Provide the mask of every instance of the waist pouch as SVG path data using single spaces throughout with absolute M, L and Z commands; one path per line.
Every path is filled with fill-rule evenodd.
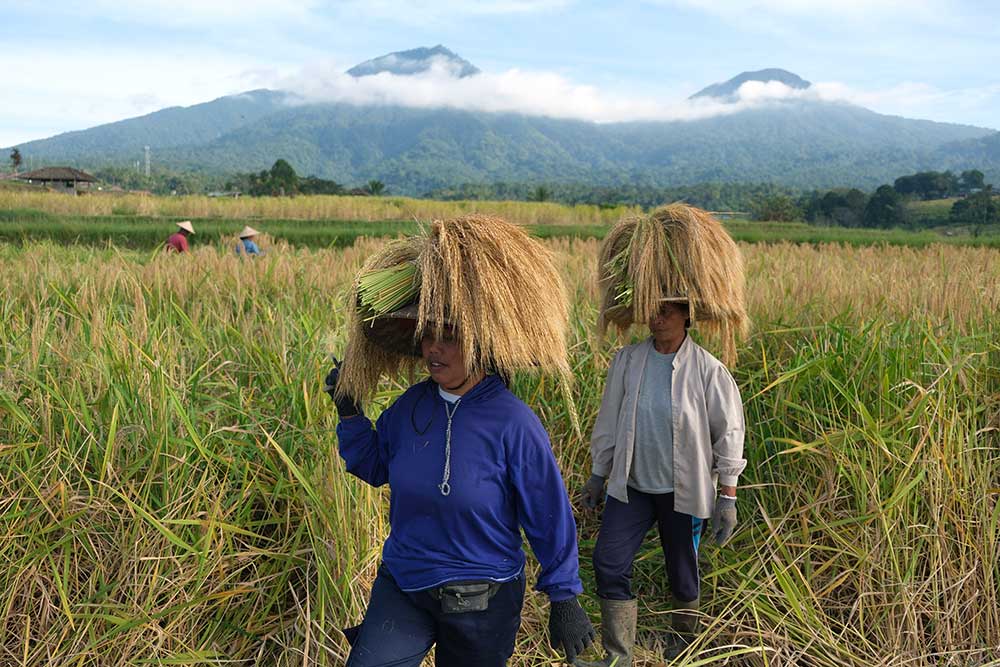
M 496 582 L 486 581 L 468 581 L 466 582 L 454 582 L 446 584 L 440 587 L 428 590 L 431 597 L 440 601 L 442 613 L 462 613 L 488 610 L 489 601 L 499 591 L 501 584 Z

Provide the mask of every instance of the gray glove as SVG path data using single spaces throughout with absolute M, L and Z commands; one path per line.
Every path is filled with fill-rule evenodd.
M 553 649 L 565 651 L 568 664 L 574 664 L 577 656 L 583 653 L 595 639 L 595 631 L 586 613 L 582 608 L 576 596 L 571 599 L 550 603 L 549 631 L 550 643 Z
M 602 501 L 604 497 L 604 490 L 605 478 L 593 473 L 584 486 L 582 492 L 584 506 L 590 509 L 595 509 Z
M 721 496 L 717 497 L 715 507 L 712 518 L 712 530 L 716 543 L 720 546 L 724 545 L 731 537 L 736 527 L 737 523 L 736 501 L 735 498 Z

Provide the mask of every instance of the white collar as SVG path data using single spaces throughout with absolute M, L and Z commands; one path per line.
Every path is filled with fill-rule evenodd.
M 461 397 L 461 396 L 447 392 L 446 390 L 439 385 L 439 393 L 442 398 L 446 401 L 453 404 L 457 402 Z

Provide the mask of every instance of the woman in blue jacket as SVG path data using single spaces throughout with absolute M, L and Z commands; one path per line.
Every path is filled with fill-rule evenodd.
M 513 653 L 525 588 L 525 561 L 521 533 L 522 528 L 541 566 L 536 588 L 550 597 L 550 643 L 564 651 L 570 664 L 591 643 L 595 633 L 576 597 L 583 591 L 578 572 L 576 528 L 568 496 L 546 432 L 534 412 L 509 391 L 503 379 L 480 364 L 467 363 L 462 331 L 452 325 L 426 327 L 419 339 L 419 354 L 430 377 L 410 387 L 372 423 L 345 387 L 338 364 L 326 379 L 340 418 L 337 428 L 339 451 L 349 473 L 376 487 L 389 484 L 390 490 L 389 532 L 364 619 L 353 639 L 348 667 L 418 666 L 433 645 L 439 667 L 502 666 Z M 393 313 L 390 318 L 405 331 L 418 332 L 418 307 L 413 305 Z M 477 337 L 476 350 L 490 345 Z

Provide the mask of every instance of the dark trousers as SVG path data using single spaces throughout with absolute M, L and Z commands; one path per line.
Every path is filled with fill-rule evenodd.
M 347 667 L 418 667 L 432 646 L 436 644 L 435 658 L 437 667 L 503 667 L 513 653 L 515 639 L 519 626 L 525 588 L 524 575 L 502 585 L 484 611 L 446 614 L 441 611 L 441 602 L 425 591 L 403 592 L 383 566 L 379 570 L 371 592 L 370 601 L 347 662 Z
M 598 596 L 611 600 L 633 600 L 631 583 L 634 558 L 652 524 L 657 524 L 667 570 L 669 584 L 674 597 L 687 603 L 699 597 L 698 547 L 705 521 L 673 510 L 674 494 L 649 494 L 627 488 L 629 503 L 623 503 L 609 496 L 606 501 L 598 537 L 593 556 Z

